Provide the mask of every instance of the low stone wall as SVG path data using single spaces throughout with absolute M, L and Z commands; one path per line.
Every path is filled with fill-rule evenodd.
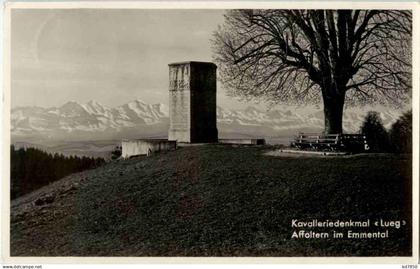
M 175 150 L 177 146 L 176 141 L 169 140 L 163 139 L 139 139 L 133 140 L 122 141 L 122 158 L 128 158 L 133 156 L 146 155 L 148 156 L 156 152 Z
M 222 144 L 236 144 L 253 145 L 264 145 L 266 144 L 265 139 L 236 139 L 232 138 L 234 139 L 219 139 L 219 141 L 218 142 Z

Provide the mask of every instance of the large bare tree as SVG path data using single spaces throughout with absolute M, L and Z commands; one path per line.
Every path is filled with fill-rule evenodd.
M 214 34 L 213 43 L 214 57 L 219 67 L 221 81 L 228 90 L 231 95 L 244 97 L 248 99 L 257 98 L 276 103 L 315 103 L 323 101 L 326 133 L 342 133 L 342 120 L 344 103 L 352 104 L 369 103 L 387 103 L 400 104 L 405 102 L 410 98 L 411 86 L 411 11 L 403 10 L 229 10 L 225 15 L 225 22 Z

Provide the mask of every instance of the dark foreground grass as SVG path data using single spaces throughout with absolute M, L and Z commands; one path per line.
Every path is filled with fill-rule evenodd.
M 291 158 L 267 156 L 262 154 L 269 148 L 259 147 L 236 147 L 216 145 L 181 148 L 174 152 L 113 163 L 85 174 L 88 178 L 70 198 L 58 199 L 40 215 L 32 214 L 31 220 L 12 219 L 11 234 L 11 255 L 84 256 L 407 256 L 411 255 L 411 159 L 392 155 L 325 158 Z M 324 229 L 292 228 L 291 223 L 293 219 L 306 220 L 372 220 L 404 220 L 408 223 L 399 229 L 389 229 L 389 239 L 291 239 L 293 231 L 308 230 L 319 232 L 347 232 L 344 228 Z M 385 230 L 376 228 L 367 229 L 353 228 L 354 231 Z

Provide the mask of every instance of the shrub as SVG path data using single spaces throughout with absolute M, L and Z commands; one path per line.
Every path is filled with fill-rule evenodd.
M 410 110 L 402 115 L 392 126 L 390 132 L 390 139 L 393 152 L 404 153 L 410 153 L 412 150 L 412 111 Z
M 111 153 L 111 159 L 114 160 L 119 158 L 122 154 L 122 147 L 120 146 L 116 146 L 112 152 Z
M 387 131 L 383 125 L 382 121 L 378 112 L 370 111 L 365 118 L 360 131 L 366 136 L 368 145 L 369 145 L 370 151 L 375 152 L 388 152 L 390 149 L 389 137 Z

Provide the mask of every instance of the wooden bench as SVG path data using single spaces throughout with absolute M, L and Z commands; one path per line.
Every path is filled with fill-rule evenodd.
M 308 133 L 299 133 L 294 139 L 291 143 L 293 147 L 303 150 L 330 151 L 340 151 L 357 152 L 361 152 L 367 150 L 368 146 L 366 142 L 366 136 L 359 134 L 330 134 Z
M 361 152 L 369 150 L 369 146 L 367 143 L 366 135 L 360 134 L 341 134 L 341 140 L 344 146 L 344 150 L 351 152 Z

